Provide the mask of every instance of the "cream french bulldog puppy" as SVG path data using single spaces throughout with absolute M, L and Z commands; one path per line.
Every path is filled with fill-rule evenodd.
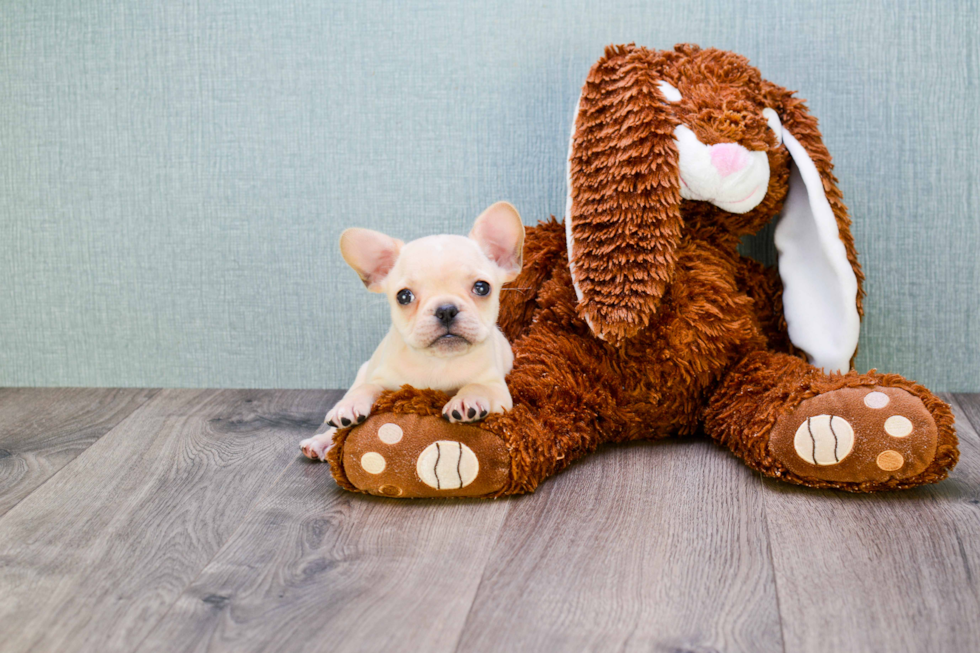
M 499 202 L 489 207 L 477 218 L 468 237 L 445 235 L 428 236 L 406 243 L 375 231 L 353 227 L 342 233 L 340 244 L 344 260 L 356 271 L 369 291 L 387 294 L 391 308 L 392 326 L 369 360 L 360 367 L 354 383 L 342 399 L 326 414 L 326 430 L 299 443 L 305 457 L 324 460 L 336 429 L 364 422 L 382 391 L 398 389 L 403 385 L 441 390 L 454 395 L 441 412 L 451 422 L 472 422 L 512 408 L 512 399 L 504 379 L 513 366 L 513 353 L 507 340 L 497 326 L 501 285 L 517 277 L 522 267 L 524 228 L 518 212 L 509 203 Z

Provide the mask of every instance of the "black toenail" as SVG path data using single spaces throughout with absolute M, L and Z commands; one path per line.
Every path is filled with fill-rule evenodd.
M 362 415 L 358 417 L 357 422 L 358 424 L 363 423 L 366 419 L 367 416 L 363 415 Z
M 474 408 L 470 408 L 468 411 L 468 418 L 472 419 L 473 418 L 474 418 L 476 414 L 476 410 Z
M 326 422 L 329 426 L 336 428 L 337 426 L 334 422 L 333 420 L 330 420 Z
M 484 409 L 484 410 L 481 411 L 480 417 L 482 418 L 488 415 L 488 411 Z
M 461 415 L 457 410 L 453 410 L 452 413 L 453 417 L 458 420 L 463 418 L 462 417 Z
M 345 427 L 349 426 L 351 422 L 348 418 L 344 417 L 345 418 L 341 418 L 341 421 L 344 427 Z

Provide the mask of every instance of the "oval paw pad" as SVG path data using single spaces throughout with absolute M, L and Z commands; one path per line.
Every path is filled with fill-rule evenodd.
M 427 486 L 440 490 L 458 489 L 466 486 L 473 482 L 479 471 L 479 462 L 477 457 L 471 449 L 460 442 L 444 440 L 440 440 L 429 445 L 421 454 L 418 459 L 416 469 L 419 477 Z
M 908 418 L 898 415 L 893 415 L 886 420 L 884 424 L 884 429 L 887 434 L 893 437 L 900 438 L 905 437 L 911 434 L 913 430 L 913 426 L 911 422 Z
M 363 469 L 370 474 L 379 474 L 384 471 L 386 464 L 384 457 L 380 454 L 372 451 L 364 454 L 361 458 L 360 462 Z
M 386 444 L 391 445 L 397 444 L 403 438 L 403 430 L 397 424 L 391 423 L 386 423 L 378 428 L 378 436 L 380 440 Z
M 895 471 L 900 469 L 904 464 L 904 458 L 899 452 L 892 450 L 886 450 L 880 454 L 876 459 L 876 463 L 879 468 L 885 471 Z
M 794 440 L 794 446 L 798 455 L 809 463 L 823 466 L 838 464 L 852 451 L 854 442 L 854 430 L 846 420 L 838 416 L 822 414 L 807 419 L 797 430 Z

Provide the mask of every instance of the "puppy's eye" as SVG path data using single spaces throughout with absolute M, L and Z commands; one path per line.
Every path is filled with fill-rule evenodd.
M 414 294 L 408 289 L 401 289 L 396 295 L 396 299 L 400 305 L 407 305 L 411 303 L 414 299 Z
M 474 294 L 481 296 L 485 296 L 489 294 L 491 290 L 491 286 L 488 282 L 480 280 L 474 283 L 473 290 Z

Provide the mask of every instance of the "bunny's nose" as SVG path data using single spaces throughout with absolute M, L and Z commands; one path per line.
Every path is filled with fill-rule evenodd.
M 750 163 L 750 158 L 746 149 L 740 145 L 732 143 L 714 145 L 710 147 L 710 152 L 712 164 L 718 171 L 722 178 L 726 177 L 745 168 Z
M 434 314 L 437 319 L 445 326 L 448 327 L 459 311 L 458 307 L 452 304 L 446 304 L 435 309 Z

